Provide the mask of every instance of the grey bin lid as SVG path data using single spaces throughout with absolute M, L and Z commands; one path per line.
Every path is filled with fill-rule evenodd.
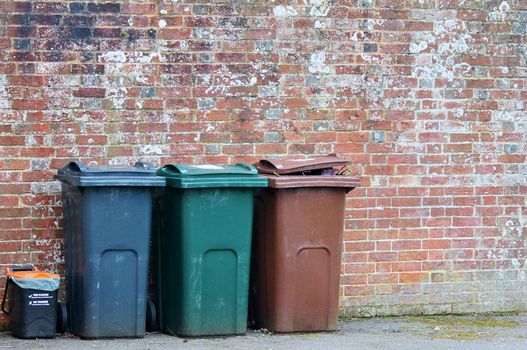
M 165 186 L 165 179 L 156 175 L 156 169 L 152 164 L 148 163 L 137 162 L 134 166 L 114 166 L 110 165 L 88 166 L 83 163 L 78 161 L 74 161 L 59 169 L 55 178 L 56 179 L 68 184 L 81 187 L 88 186 Z

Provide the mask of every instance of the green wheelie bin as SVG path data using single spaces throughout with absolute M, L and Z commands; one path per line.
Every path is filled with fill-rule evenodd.
M 157 251 L 155 287 L 160 327 L 163 332 L 180 336 L 232 335 L 246 333 L 247 321 L 254 192 L 257 187 L 267 187 L 268 178 L 258 176 L 256 168 L 244 163 L 233 165 L 194 165 L 170 164 L 158 169 L 157 174 L 166 178 L 167 187 L 159 191 L 156 200 L 154 223 L 157 225 L 154 246 Z

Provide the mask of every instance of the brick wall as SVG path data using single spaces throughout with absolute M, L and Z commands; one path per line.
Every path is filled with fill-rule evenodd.
M 0 1 L 0 265 L 34 262 L 43 268 L 61 272 L 63 259 L 59 184 L 51 179 L 57 169 L 72 159 L 101 163 L 129 164 L 135 161 L 202 163 L 253 162 L 261 157 L 337 153 L 353 158 L 352 172 L 362 177 L 363 187 L 350 193 L 348 203 L 342 273 L 342 310 L 352 316 L 485 311 L 526 310 L 526 269 L 527 117 L 527 0 L 378 0 L 218 1 L 154 0 L 132 2 Z

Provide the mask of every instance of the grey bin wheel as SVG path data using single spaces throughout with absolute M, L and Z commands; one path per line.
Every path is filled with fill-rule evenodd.
M 68 317 L 66 304 L 63 302 L 58 302 L 57 305 L 57 333 L 61 333 L 60 334 L 64 333 L 68 331 Z
M 157 317 L 156 307 L 154 303 L 154 302 L 149 299 L 148 299 L 147 303 L 146 318 L 146 332 L 150 332 L 158 330 Z

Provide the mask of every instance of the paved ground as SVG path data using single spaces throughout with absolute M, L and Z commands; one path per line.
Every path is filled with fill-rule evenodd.
M 204 349 L 257 349 L 268 350 L 295 349 L 304 350 L 343 349 L 366 350 L 370 349 L 403 350 L 413 349 L 440 350 L 498 350 L 502 349 L 513 350 L 527 349 L 527 314 L 519 315 L 493 316 L 486 315 L 472 316 L 445 316 L 355 319 L 340 322 L 338 331 L 334 333 L 322 333 L 283 335 L 276 335 L 258 331 L 250 331 L 244 336 L 220 338 L 184 339 L 157 333 L 148 334 L 142 339 L 96 340 L 81 340 L 69 337 L 61 337 L 51 340 L 19 340 L 6 333 L 0 333 L 0 349 L 44 349 L 63 350 L 67 349 L 84 350 L 97 348 L 133 350 L 138 349 Z

